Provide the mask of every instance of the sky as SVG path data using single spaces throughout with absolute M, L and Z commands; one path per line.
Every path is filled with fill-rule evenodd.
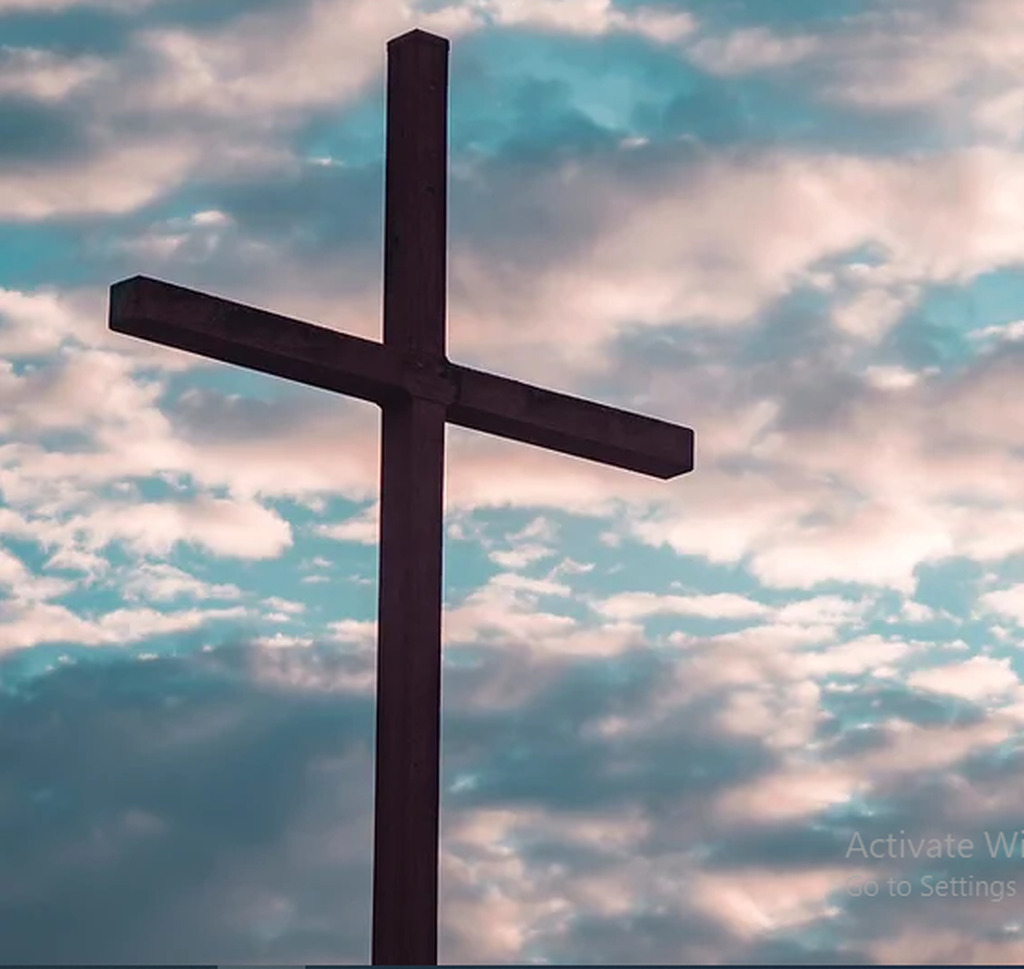
M 379 419 L 376 407 L 108 332 L 108 285 L 141 273 L 373 339 L 380 339 L 385 41 L 416 26 L 451 38 L 449 352 L 454 361 L 687 425 L 697 432 L 696 471 L 666 482 L 450 427 L 447 448 L 440 959 L 452 963 L 1018 963 L 1024 960 L 1024 659 L 1024 151 L 1024 5 L 1003 0 L 249 0 L 0 0 L 0 962 L 365 963 L 369 952 Z

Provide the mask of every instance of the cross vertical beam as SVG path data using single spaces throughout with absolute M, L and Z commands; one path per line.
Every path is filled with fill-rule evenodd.
M 374 848 L 372 962 L 377 965 L 437 963 L 443 492 L 446 401 L 428 393 L 426 382 L 422 390 L 382 405 Z M 401 352 L 411 368 L 411 388 L 423 370 L 434 370 L 445 357 L 446 301 L 447 39 L 414 30 L 388 43 L 384 256 L 384 344 Z
M 449 40 L 415 29 L 387 42 L 387 79 L 384 254 L 384 311 L 383 332 L 385 344 L 431 356 L 444 357 L 446 350 L 447 99 Z
M 450 363 L 445 352 L 447 121 L 447 40 L 416 29 L 389 42 L 385 231 L 384 342 L 377 343 L 143 276 L 122 280 L 110 287 L 110 330 L 378 404 L 382 407 L 381 507 L 372 959 L 375 964 L 435 964 L 437 939 L 444 428 L 446 422 L 667 480 L 694 470 L 694 432 L 689 428 Z
M 441 650 L 444 404 L 413 397 L 384 407 L 382 425 L 381 516 L 379 554 L 379 585 L 372 952 L 373 965 L 436 964 L 437 956 L 439 777 Z

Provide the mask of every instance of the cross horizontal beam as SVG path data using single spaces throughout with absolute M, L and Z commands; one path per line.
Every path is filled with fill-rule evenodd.
M 143 276 L 136 276 L 112 285 L 109 326 L 114 331 L 382 405 L 415 396 L 445 404 L 449 423 L 667 480 L 694 469 L 694 432 L 688 428 L 448 362 L 445 356 L 410 352 Z

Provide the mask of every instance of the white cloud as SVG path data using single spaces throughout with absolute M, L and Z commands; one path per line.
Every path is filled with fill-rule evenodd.
M 0 218 L 12 221 L 34 221 L 61 215 L 116 215 L 130 212 L 156 199 L 168 189 L 182 182 L 194 169 L 201 156 L 200 148 L 183 140 L 159 135 L 142 142 L 120 144 L 84 160 L 46 166 L 9 167 L 0 177 Z
M 978 328 L 967 333 L 967 339 L 974 341 L 986 341 L 993 337 L 1005 342 L 1014 342 L 1024 338 L 1024 320 L 1017 320 L 1006 324 L 994 325 Z
M 940 726 L 922 727 L 903 721 L 891 721 L 886 724 L 886 743 L 865 753 L 825 763 L 809 758 L 806 750 L 795 746 L 783 767 L 727 790 L 718 798 L 716 807 L 730 823 L 739 824 L 753 820 L 782 821 L 811 816 L 866 792 L 880 779 L 907 776 L 923 772 L 948 769 L 973 751 L 1000 743 L 1015 733 L 1016 727 L 1010 719 L 995 720 L 990 718 L 977 724 L 962 726 Z
M 570 586 L 548 580 L 532 579 L 512 573 L 502 573 L 492 577 L 457 606 L 446 609 L 442 618 L 442 634 L 444 642 L 455 646 L 466 644 L 516 650 L 527 649 L 539 656 L 613 656 L 644 645 L 643 630 L 638 624 L 626 621 L 615 621 L 595 626 L 584 626 L 572 618 L 543 610 L 539 604 L 539 596 L 565 597 L 571 594 Z M 499 702 L 506 703 L 510 699 L 507 693 Z
M 565 597 L 571 595 L 571 588 L 566 584 L 544 579 L 535 579 L 526 577 L 513 573 L 500 573 L 490 578 L 488 585 L 497 590 L 507 591 L 521 597 L 529 603 L 535 603 L 538 596 L 550 596 Z
M 696 26 L 695 19 L 687 12 L 668 12 L 641 6 L 633 10 L 618 10 L 610 0 L 472 0 L 470 5 L 475 18 L 505 26 L 526 26 L 530 28 L 596 36 L 615 31 L 636 33 L 658 42 L 675 42 L 688 35 Z
M 696 874 L 691 892 L 695 906 L 705 918 L 718 923 L 733 935 L 745 940 L 751 940 L 762 934 L 793 929 L 829 915 L 833 896 L 845 888 L 852 874 L 849 868 L 836 866 L 784 872 L 774 869 L 750 867 L 721 874 L 706 872 Z
M 48 603 L 8 601 L 0 604 L 0 651 L 26 648 L 42 643 L 66 642 L 82 645 L 115 645 L 137 641 L 153 635 L 199 628 L 210 620 L 243 617 L 247 612 L 241 607 L 206 610 L 190 610 L 168 613 L 145 608 L 113 610 L 94 619 L 82 616 L 63 606 Z
M 551 548 L 544 546 L 527 544 L 515 549 L 505 550 L 495 550 L 488 553 L 488 558 L 496 564 L 505 569 L 523 568 L 535 562 L 551 556 L 556 553 Z
M 238 599 L 242 593 L 236 585 L 229 583 L 212 583 L 204 581 L 168 563 L 141 562 L 133 565 L 130 573 L 119 583 L 122 594 L 129 600 L 152 600 L 164 602 L 183 597 L 195 599 Z
M 899 614 L 895 616 L 887 616 L 884 621 L 890 623 L 901 621 L 911 623 L 925 623 L 940 616 L 945 619 L 953 618 L 950 612 L 937 610 L 924 604 L 911 599 L 904 599 L 901 604 Z
M 899 321 L 906 309 L 915 303 L 918 293 L 915 287 L 906 287 L 901 293 L 882 289 L 864 289 L 852 298 L 835 306 L 832 312 L 833 321 L 838 328 L 856 337 L 862 337 L 872 342 L 876 341 L 887 332 Z
M 328 627 L 333 638 L 339 642 L 354 644 L 364 648 L 369 648 L 375 643 L 377 634 L 377 621 L 364 621 L 347 619 L 329 623 Z
M 1004 589 L 991 591 L 978 596 L 978 605 L 981 610 L 995 613 L 1011 618 L 1019 625 L 1024 625 L 1024 584 L 1017 584 Z
M 302 17 L 287 5 L 244 14 L 225 26 L 197 32 L 175 27 L 141 27 L 132 33 L 130 49 L 106 61 L 98 72 L 90 60 L 68 61 L 22 48 L 9 55 L 7 72 L 0 71 L 0 85 L 54 99 L 89 81 L 93 83 L 78 110 L 87 122 L 88 156 L 44 165 L 12 165 L 0 177 L 0 219 L 31 221 L 71 215 L 115 215 L 131 212 L 163 196 L 201 169 L 205 175 L 274 170 L 285 174 L 296 161 L 279 136 L 300 121 L 305 111 L 353 99 L 381 75 L 384 40 L 410 26 L 412 12 L 396 0 L 320 0 L 303 6 Z M 146 0 L 107 0 L 104 5 L 128 11 L 146 6 Z M 40 0 L 49 9 L 67 9 L 76 3 Z M 146 117 L 144 137 L 138 135 L 138 117 Z M 204 116 L 220 120 L 215 127 L 202 123 Z M 13 0 L 4 0 L 8 10 L 19 5 Z
M 270 636 L 257 637 L 253 640 L 254 644 L 263 648 L 274 649 L 306 648 L 313 645 L 313 638 L 289 635 L 278 632 Z
M 151 609 L 118 609 L 99 617 L 96 627 L 101 641 L 114 643 L 135 641 L 152 635 L 198 628 L 212 619 L 241 618 L 248 613 L 242 606 L 204 610 L 190 610 L 174 613 L 166 613 Z
M 706 595 L 661 595 L 645 592 L 629 592 L 614 595 L 605 600 L 594 603 L 594 607 L 602 614 L 619 619 L 634 619 L 661 614 L 676 614 L 718 619 L 745 619 L 762 617 L 770 612 L 769 607 L 740 595 L 721 593 Z
M 817 684 L 804 680 L 787 683 L 773 683 L 768 686 L 758 685 L 730 691 L 713 717 L 712 722 L 715 728 L 729 735 L 757 738 L 772 750 L 804 749 L 822 717 L 819 703 L 821 691 Z
M 0 396 L 14 426 L 19 430 L 34 430 L 91 427 L 100 419 L 116 420 L 118 415 L 131 415 L 150 410 L 161 389 L 158 384 L 128 379 L 133 365 L 129 358 L 104 351 L 67 348 L 58 352 L 43 368 L 18 378 L 7 372 L 0 386 Z
M 872 634 L 822 650 L 805 652 L 795 659 L 795 671 L 813 676 L 826 676 L 833 674 L 852 676 L 889 669 L 892 665 L 906 660 L 921 653 L 923 645 L 907 643 L 898 639 L 886 639 Z
M 372 693 L 376 680 L 376 671 L 372 656 L 365 651 L 330 656 L 308 649 L 312 641 L 299 637 L 290 637 L 276 634 L 270 637 L 261 637 L 258 641 L 259 648 L 252 660 L 251 669 L 256 680 L 292 690 L 314 693 L 354 692 L 363 694 Z
M 557 528 L 549 519 L 539 516 L 515 533 L 508 536 L 507 540 L 513 547 L 505 550 L 494 549 L 488 550 L 488 558 L 504 569 L 520 569 L 556 554 Z
M 864 372 L 865 379 L 873 386 L 883 390 L 897 390 L 915 386 L 921 380 L 921 374 L 899 366 L 889 366 L 879 365 L 867 367 Z
M 0 51 L 0 94 L 17 95 L 48 101 L 57 101 L 65 97 L 73 90 L 100 76 L 104 69 L 103 61 L 98 58 L 86 56 L 70 57 L 61 56 L 49 51 L 31 48 L 16 48 L 1 46 Z M 4 7 L 0 0 L 0 11 Z
M 316 534 L 339 541 L 356 543 L 368 545 L 374 545 L 378 542 L 379 534 L 379 501 L 346 520 L 335 524 L 318 524 L 312 529 Z
M 983 656 L 975 656 L 961 663 L 919 670 L 907 677 L 908 685 L 926 690 L 955 696 L 974 701 L 983 701 L 991 697 L 1018 691 L 1021 684 L 1008 659 L 999 660 Z
M 834 156 L 814 159 L 783 155 L 710 158 L 632 185 L 626 168 L 613 177 L 596 166 L 565 183 L 554 173 L 542 189 L 558 214 L 597 199 L 601 230 L 587 257 L 554 260 L 529 287 L 493 274 L 480 262 L 481 303 L 498 308 L 473 313 L 471 326 L 462 328 L 471 349 L 508 338 L 507 311 L 537 323 L 525 344 L 540 368 L 561 366 L 556 354 L 540 360 L 529 340 L 549 339 L 568 312 L 593 324 L 573 329 L 571 339 L 599 341 L 613 332 L 624 315 L 656 322 L 700 312 L 738 323 L 785 288 L 819 258 L 874 237 L 889 249 L 888 282 L 872 269 L 861 295 L 895 292 L 925 277 L 958 278 L 1016 257 L 1022 241 L 1014 227 L 1024 223 L 1007 203 L 1022 165 L 1013 153 L 974 151 L 921 160 L 869 161 Z M 802 525 L 807 510 L 835 501 L 828 486 L 806 482 L 797 491 L 748 476 L 717 475 L 710 457 L 744 449 L 774 421 L 779 401 L 763 400 L 746 408 L 722 398 L 722 421 L 694 390 L 691 423 L 701 428 L 702 473 L 668 487 L 517 445 L 453 434 L 449 506 L 455 509 L 494 504 L 573 506 L 584 513 L 613 514 L 619 499 L 651 508 L 684 494 L 693 515 L 682 523 L 676 513 L 648 517 L 635 536 L 728 563 L 749 555 L 756 575 L 768 583 L 807 585 L 830 577 L 910 588 L 915 564 L 963 549 L 989 555 L 1005 554 L 1012 532 L 994 520 L 978 536 L 965 519 L 950 536 L 948 515 L 904 500 L 877 508 L 830 508 L 833 525 Z M 120 474 L 149 474 L 155 466 L 194 469 L 202 485 L 229 483 L 239 494 L 280 488 L 279 463 L 290 444 L 268 436 L 253 442 L 223 441 L 201 453 L 185 446 L 151 409 L 130 433 L 108 434 L 109 455 L 55 458 L 23 452 L 19 471 L 25 491 L 55 474 L 86 480 Z M 882 431 L 891 441 L 865 460 L 833 432 L 827 448 L 792 434 L 762 453 L 793 463 L 814 462 L 816 471 L 856 472 L 868 496 L 903 479 L 909 491 L 924 478 L 941 481 L 932 462 L 908 478 L 906 461 L 924 446 L 923 430 L 885 417 Z M 305 438 L 287 435 L 303 458 L 289 484 L 297 492 L 316 487 L 373 495 L 376 421 L 360 422 L 360 460 L 332 459 L 327 434 L 308 425 Z M 904 408 L 922 407 L 935 384 L 901 375 Z M 491 552 L 516 568 L 541 557 L 542 547 Z M 508 284 L 538 301 L 520 314 L 501 289 Z M 688 410 L 686 383 L 675 379 L 678 412 Z M 902 537 L 895 554 L 882 538 L 897 525 Z M 595 278 L 616 290 L 612 302 L 592 287 Z M 667 295 L 661 309 L 651 309 L 650 296 L 660 290 Z M 956 476 L 971 476 L 969 463 L 960 460 Z M 902 457 L 898 476 L 887 446 Z M 374 537 L 368 521 L 362 528 L 363 541 Z M 937 224 L 933 213 L 941 209 L 951 213 Z
M 151 83 L 129 93 L 127 99 L 151 110 L 185 110 L 262 125 L 283 112 L 343 102 L 352 98 L 369 82 L 377 78 L 383 67 L 382 42 L 410 25 L 403 5 L 393 0 L 313 0 L 297 19 L 292 9 L 279 6 L 247 13 L 215 30 L 200 33 L 176 27 L 149 28 L 137 34 L 141 51 L 160 66 Z
M 262 601 L 263 603 L 271 608 L 288 614 L 295 615 L 303 613 L 306 607 L 303 603 L 276 596 L 271 596 Z
M 920 562 L 940 558 L 952 551 L 952 542 L 947 528 L 936 514 L 914 506 L 894 507 L 877 504 L 858 508 L 839 522 L 817 527 L 793 524 L 779 529 L 773 537 L 770 548 L 756 551 L 751 560 L 750 570 L 765 584 L 778 587 L 809 587 L 828 579 L 891 587 L 910 594 L 916 587 L 915 569 Z
M 673 859 L 664 859 L 659 871 L 635 848 L 651 830 L 650 822 L 635 810 L 546 811 L 534 808 L 487 807 L 477 810 L 451 812 L 445 822 L 442 876 L 449 912 L 442 925 L 442 959 L 455 963 L 523 961 L 523 947 L 532 939 L 557 940 L 567 928 L 574 913 L 587 912 L 598 918 L 625 914 L 641 893 L 669 911 L 678 910 L 680 903 L 677 880 L 678 868 Z M 571 844 L 590 857 L 615 859 L 589 872 L 587 878 L 576 878 L 561 864 L 532 863 L 509 846 L 522 838 L 540 844 Z
M 46 562 L 45 567 L 51 569 L 61 569 L 86 573 L 87 578 L 91 580 L 105 573 L 109 569 L 109 564 L 103 556 L 71 545 L 67 545 L 56 549 Z
M 832 595 L 792 601 L 778 608 L 774 616 L 778 622 L 787 623 L 842 625 L 863 621 L 864 614 L 871 604 L 871 600 L 863 599 L 856 601 Z
M 74 588 L 74 583 L 54 577 L 37 575 L 30 571 L 21 560 L 7 549 L 0 547 L 0 585 L 7 590 L 7 594 L 20 601 L 41 601 L 54 598 Z
M 776 151 L 700 151 L 669 164 L 602 166 L 556 165 L 530 183 L 500 186 L 524 205 L 543 207 L 553 225 L 591 224 L 589 245 L 567 245 L 556 236 L 551 243 L 553 258 L 544 262 L 526 248 L 511 254 L 494 239 L 453 240 L 451 267 L 454 304 L 472 323 L 463 325 L 459 338 L 470 360 L 503 357 L 511 374 L 545 382 L 564 380 L 565 367 L 600 370 L 614 366 L 602 344 L 628 320 L 633 327 L 676 324 L 750 325 L 758 312 L 805 281 L 815 263 L 872 243 L 885 255 L 885 269 L 843 281 L 846 304 L 836 309 L 835 325 L 859 341 L 877 342 L 916 301 L 921 287 L 930 282 L 962 282 L 997 267 L 1017 264 L 1024 249 L 1024 166 L 1018 153 L 992 148 L 973 148 L 921 157 L 875 158 Z M 702 411 L 700 398 L 676 381 L 677 406 Z M 561 333 L 561 349 L 553 348 L 553 333 Z M 490 177 L 510 179 L 496 169 Z M 565 319 L 577 321 L 566 331 Z
M 65 339 L 75 333 L 78 319 L 61 295 L 51 290 L 42 290 L 30 293 L 0 288 L 0 321 L 4 325 L 0 329 L 0 350 L 5 360 L 44 354 L 56 349 Z
M 870 13 L 849 19 L 846 28 L 820 37 L 820 66 L 826 69 L 826 81 L 819 86 L 826 99 L 873 111 L 925 110 L 954 137 L 963 137 L 965 120 L 972 126 L 974 135 L 1004 143 L 1014 143 L 1024 130 L 1024 96 L 1019 73 L 1013 67 L 1024 51 L 1024 18 L 1016 7 L 994 0 L 907 5 L 874 8 Z
M 92 548 L 103 548 L 115 541 L 127 542 L 137 553 L 165 555 L 179 542 L 198 545 L 217 555 L 240 558 L 272 558 L 281 554 L 292 542 L 290 524 L 274 512 L 251 500 L 219 499 L 201 496 L 191 501 L 144 502 L 131 504 L 101 504 L 70 519 L 65 527 L 69 530 L 83 532 Z
M 739 75 L 791 66 L 820 49 L 821 39 L 808 35 L 784 36 L 776 34 L 763 27 L 740 29 L 720 37 L 703 37 L 686 48 L 687 57 L 704 70 L 721 76 Z

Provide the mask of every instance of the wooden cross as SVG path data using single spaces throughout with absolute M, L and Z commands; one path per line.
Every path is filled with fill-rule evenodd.
M 372 953 L 373 964 L 436 964 L 437 954 L 438 837 L 440 733 L 443 477 L 446 422 L 668 480 L 693 469 L 693 430 L 450 363 L 446 355 L 446 276 L 448 39 L 416 29 L 388 41 L 383 328 L 383 343 L 369 341 L 138 275 L 111 286 L 109 326 L 114 331 L 379 404 L 382 410 Z

